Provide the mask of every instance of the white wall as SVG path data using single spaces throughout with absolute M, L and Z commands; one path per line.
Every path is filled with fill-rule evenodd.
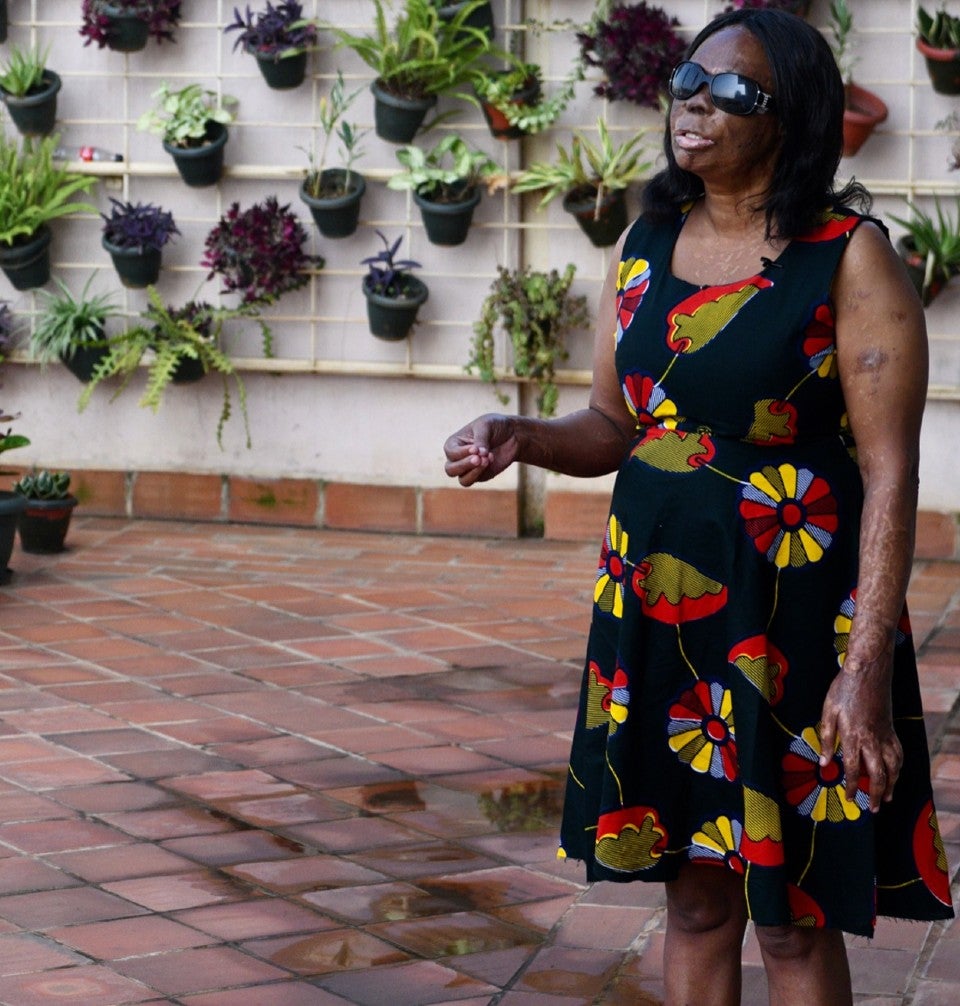
M 263 372 L 255 330 L 235 331 L 227 348 L 241 358 L 248 389 L 253 445 L 245 449 L 239 417 L 230 421 L 221 453 L 213 437 L 221 390 L 215 380 L 171 389 L 158 415 L 138 408 L 136 383 L 115 401 L 101 388 L 84 414 L 75 412 L 80 385 L 60 367 L 8 366 L 3 371 L 0 404 L 24 414 L 17 428 L 34 441 L 17 459 L 82 468 L 168 469 L 430 486 L 444 484 L 440 446 L 445 434 L 478 412 L 498 408 L 491 389 L 463 376 L 473 321 L 498 264 L 526 262 L 543 269 L 577 263 L 576 292 L 586 293 L 594 310 L 608 253 L 594 248 L 556 204 L 541 212 L 504 194 L 484 198 L 467 244 L 447 250 L 429 244 L 407 195 L 386 189 L 383 181 L 396 165 L 393 146 L 368 133 L 360 169 L 371 178 L 357 235 L 340 241 L 321 239 L 295 192 L 307 160 L 299 148 L 316 144 L 315 109 L 339 66 L 353 87 L 365 87 L 347 118 L 371 126 L 370 72 L 350 53 L 323 49 L 311 56 L 308 82 L 292 93 L 268 90 L 251 58 L 231 51 L 232 39 L 220 30 L 231 18 L 234 0 L 185 0 L 176 45 L 155 46 L 128 56 L 81 45 L 78 0 L 19 0 L 11 5 L 10 42 L 50 44 L 49 66 L 60 73 L 59 128 L 64 145 L 89 143 L 125 154 L 120 172 L 102 177 L 93 201 L 106 210 L 110 195 L 158 203 L 173 212 L 184 235 L 165 249 L 159 291 L 173 305 L 198 296 L 217 300 L 217 283 L 207 283 L 199 266 L 204 236 L 232 200 L 246 206 L 274 192 L 297 211 L 328 264 L 305 289 L 288 295 L 267 315 L 276 335 L 279 375 Z M 878 213 L 905 215 L 904 195 L 929 207 L 930 193 L 957 195 L 960 179 L 946 168 L 952 138 L 934 127 L 959 101 L 933 93 L 913 41 L 916 0 L 850 0 L 857 33 L 856 80 L 886 100 L 891 116 L 857 156 L 841 165 L 876 192 Z M 226 150 L 227 175 L 215 189 L 188 189 L 180 180 L 156 137 L 135 131 L 134 123 L 161 79 L 180 86 L 193 80 L 240 98 L 239 115 Z M 960 479 L 949 459 L 960 428 L 960 287 L 957 281 L 928 310 L 934 390 L 923 433 L 922 505 L 960 511 Z M 432 293 L 412 339 L 397 345 L 376 340 L 367 332 L 359 260 L 380 247 L 374 229 L 406 236 L 401 250 L 420 261 Z M 92 217 L 57 223 L 53 249 L 55 273 L 77 291 L 93 271 L 95 290 L 114 290 L 129 317 L 146 304 L 141 291 L 123 291 L 99 242 L 100 220 Z M 453 124 L 510 170 L 553 153 L 553 136 L 509 144 L 491 139 L 478 109 L 445 101 L 442 110 L 458 110 Z M 557 130 L 591 127 L 602 113 L 621 138 L 640 125 L 658 129 L 657 114 L 601 101 L 584 82 Z M 594 6 L 584 0 L 494 0 L 500 41 L 531 18 L 587 20 Z M 527 44 L 555 81 L 564 76 L 577 49 L 571 34 L 567 31 L 531 35 Z M 358 28 L 370 22 L 370 0 L 304 0 L 305 12 Z M 583 402 L 591 336 L 586 331 L 571 340 L 570 376 L 561 396 L 563 409 Z M 725 5 L 723 0 L 661 0 L 688 36 Z M 38 306 L 34 293 L 18 293 L 0 276 L 0 294 L 27 326 Z M 828 0 L 814 0 L 810 21 L 825 28 Z M 602 484 L 552 478 L 547 485 L 595 490 Z

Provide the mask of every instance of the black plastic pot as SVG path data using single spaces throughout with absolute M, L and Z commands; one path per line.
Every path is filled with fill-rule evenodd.
M 318 228 L 325 237 L 334 238 L 346 237 L 353 234 L 358 226 L 361 202 L 366 189 L 366 181 L 361 174 L 351 171 L 351 191 L 342 196 L 324 197 L 314 197 L 306 191 L 305 182 L 301 184 L 299 194 L 302 201 L 307 205 Z M 347 172 L 342 168 L 332 168 L 321 171 L 321 182 L 341 183 Z
M 3 99 L 12 120 L 20 133 L 27 136 L 44 136 L 50 134 L 56 125 L 57 95 L 61 88 L 62 82 L 58 74 L 50 70 L 44 70 L 42 74 L 42 83 L 32 92 L 20 98 L 4 91 Z
M 202 146 L 185 148 L 176 146 L 163 142 L 164 149 L 171 155 L 184 182 L 191 187 L 208 187 L 216 184 L 222 176 L 224 161 L 224 148 L 228 138 L 227 126 L 211 120 L 207 123 L 206 141 Z
M 481 30 L 492 36 L 494 29 L 494 18 L 491 3 L 487 2 L 480 6 L 465 19 L 464 25 Z M 458 0 L 458 2 L 447 3 L 440 7 L 438 12 L 440 19 L 447 22 L 452 21 L 463 8 L 467 6 L 468 0 Z
M 0 584 L 8 582 L 12 574 L 8 564 L 11 556 L 18 526 L 26 500 L 21 496 L 11 491 L 0 490 Z
M 601 201 L 598 214 L 595 196 L 591 194 L 569 193 L 563 198 L 563 208 L 572 215 L 595 247 L 606 247 L 614 245 L 627 225 L 627 212 L 624 189 L 607 193 Z
M 173 383 L 179 384 L 194 383 L 201 380 L 205 374 L 204 366 L 202 360 L 189 357 L 183 357 L 177 365 L 171 379 Z
M 436 95 L 423 98 L 405 98 L 392 94 L 381 87 L 377 81 L 370 86 L 375 100 L 374 112 L 376 136 L 389 142 L 405 144 L 411 142 L 420 128 L 428 112 L 437 103 Z
M 110 254 L 115 269 L 124 287 L 136 289 L 141 289 L 157 282 L 161 268 L 162 254 L 159 248 L 128 248 L 115 245 L 103 237 L 101 241 L 103 248 Z
M 369 329 L 374 336 L 389 341 L 398 341 L 407 337 L 417 318 L 419 308 L 428 299 L 428 289 L 425 283 L 415 277 L 407 276 L 407 296 L 400 298 L 391 298 L 374 292 L 368 289 L 368 280 L 364 279 L 362 289 L 367 301 L 367 309 Z
M 72 512 L 78 501 L 76 497 L 70 496 L 59 500 L 44 500 L 26 499 L 24 508 L 19 521 L 19 533 L 21 548 L 27 553 L 56 553 L 63 550 Z
M 135 13 L 131 13 L 125 8 L 104 4 L 101 9 L 101 13 L 110 20 L 106 35 L 107 46 L 112 50 L 122 52 L 133 52 L 145 49 L 149 36 L 149 23 L 145 18 Z M 145 4 L 145 10 L 150 6 Z
M 428 240 L 433 244 L 445 246 L 456 246 L 465 242 L 471 225 L 474 211 L 481 198 L 481 192 L 474 188 L 463 202 L 442 203 L 433 201 L 415 192 L 413 197 L 420 210 Z
M 265 81 L 270 88 L 283 90 L 296 88 L 303 83 L 306 74 L 307 52 L 301 52 L 288 57 L 277 59 L 272 56 L 261 56 L 254 53 L 260 71 Z
M 81 345 L 75 347 L 71 355 L 61 355 L 60 359 L 64 366 L 79 380 L 84 383 L 89 382 L 97 365 L 109 351 L 105 345 Z M 105 333 L 100 329 L 100 338 L 105 340 Z
M 28 290 L 45 285 L 50 280 L 50 244 L 53 234 L 48 226 L 43 225 L 30 237 L 11 246 L 0 244 L 0 267 L 16 290 Z
M 918 50 L 924 57 L 928 73 L 934 91 L 941 94 L 952 95 L 960 94 L 960 50 L 952 50 L 938 49 L 929 45 L 921 39 L 917 39 L 916 44 Z

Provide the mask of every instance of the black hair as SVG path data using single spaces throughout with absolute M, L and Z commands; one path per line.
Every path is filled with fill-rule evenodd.
M 834 180 L 842 153 L 843 134 L 844 85 L 830 47 L 819 31 L 797 16 L 775 9 L 744 8 L 721 14 L 700 31 L 687 50 L 686 59 L 711 35 L 726 28 L 743 27 L 761 43 L 773 76 L 774 111 L 781 124 L 781 146 L 770 184 L 759 205 L 766 215 L 767 235 L 788 240 L 810 230 L 825 209 L 837 204 L 857 206 L 866 213 L 872 200 L 865 188 L 853 179 L 837 192 Z M 678 167 L 673 154 L 668 113 L 663 146 L 668 166 L 651 179 L 643 191 L 643 217 L 655 223 L 674 217 L 680 205 L 704 194 L 703 184 L 697 176 Z

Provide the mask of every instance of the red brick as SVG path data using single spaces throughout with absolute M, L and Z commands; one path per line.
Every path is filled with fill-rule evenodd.
M 135 476 L 132 506 L 133 516 L 139 518 L 153 518 L 213 520 L 222 518 L 221 486 L 223 481 L 219 475 L 192 474 L 173 472 L 139 472 Z
M 458 488 L 424 490 L 422 531 L 426 534 L 456 534 L 474 537 L 516 537 L 519 532 L 519 500 L 516 492 L 473 487 L 468 489 Z
M 957 519 L 955 514 L 940 513 L 932 511 L 919 511 L 917 516 L 916 557 L 923 559 L 952 559 L 957 557 Z
M 311 527 L 316 524 L 319 495 L 316 481 L 304 479 L 254 480 L 229 476 L 228 483 L 229 498 L 228 507 L 228 517 L 230 521 L 303 526 Z
M 84 471 L 72 471 L 71 490 L 78 500 L 81 515 L 112 516 L 126 516 L 126 474 L 121 471 L 93 470 Z
M 610 503 L 610 493 L 585 493 L 565 491 L 548 492 L 545 508 L 545 522 L 544 537 L 553 540 L 586 541 L 598 541 L 603 535 L 607 520 Z
M 417 511 L 416 490 L 411 487 L 369 485 L 346 483 L 331 483 L 325 487 L 324 500 L 324 523 L 326 527 L 344 530 L 360 530 L 417 533 Z

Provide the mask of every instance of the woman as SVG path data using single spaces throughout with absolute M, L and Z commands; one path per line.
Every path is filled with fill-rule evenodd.
M 621 238 L 602 293 L 589 407 L 556 421 L 484 415 L 448 439 L 446 472 L 466 486 L 492 478 L 516 460 L 583 477 L 619 470 L 597 575 L 594 612 L 564 808 L 561 854 L 586 860 L 588 879 L 664 881 L 668 900 L 664 972 L 668 1003 L 737 1003 L 740 995 L 740 950 L 747 918 L 755 922 L 773 1004 L 852 1002 L 842 931 L 872 936 L 876 913 L 916 919 L 951 918 L 949 882 L 933 805 L 915 661 L 904 604 L 913 548 L 920 420 L 925 398 L 927 360 L 923 310 L 880 225 L 845 206 L 868 198 L 857 183 L 833 189 L 842 143 L 843 85 L 821 34 L 800 19 L 779 11 L 747 9 L 721 15 L 700 33 L 671 79 L 665 169 L 646 187 L 644 214 Z

